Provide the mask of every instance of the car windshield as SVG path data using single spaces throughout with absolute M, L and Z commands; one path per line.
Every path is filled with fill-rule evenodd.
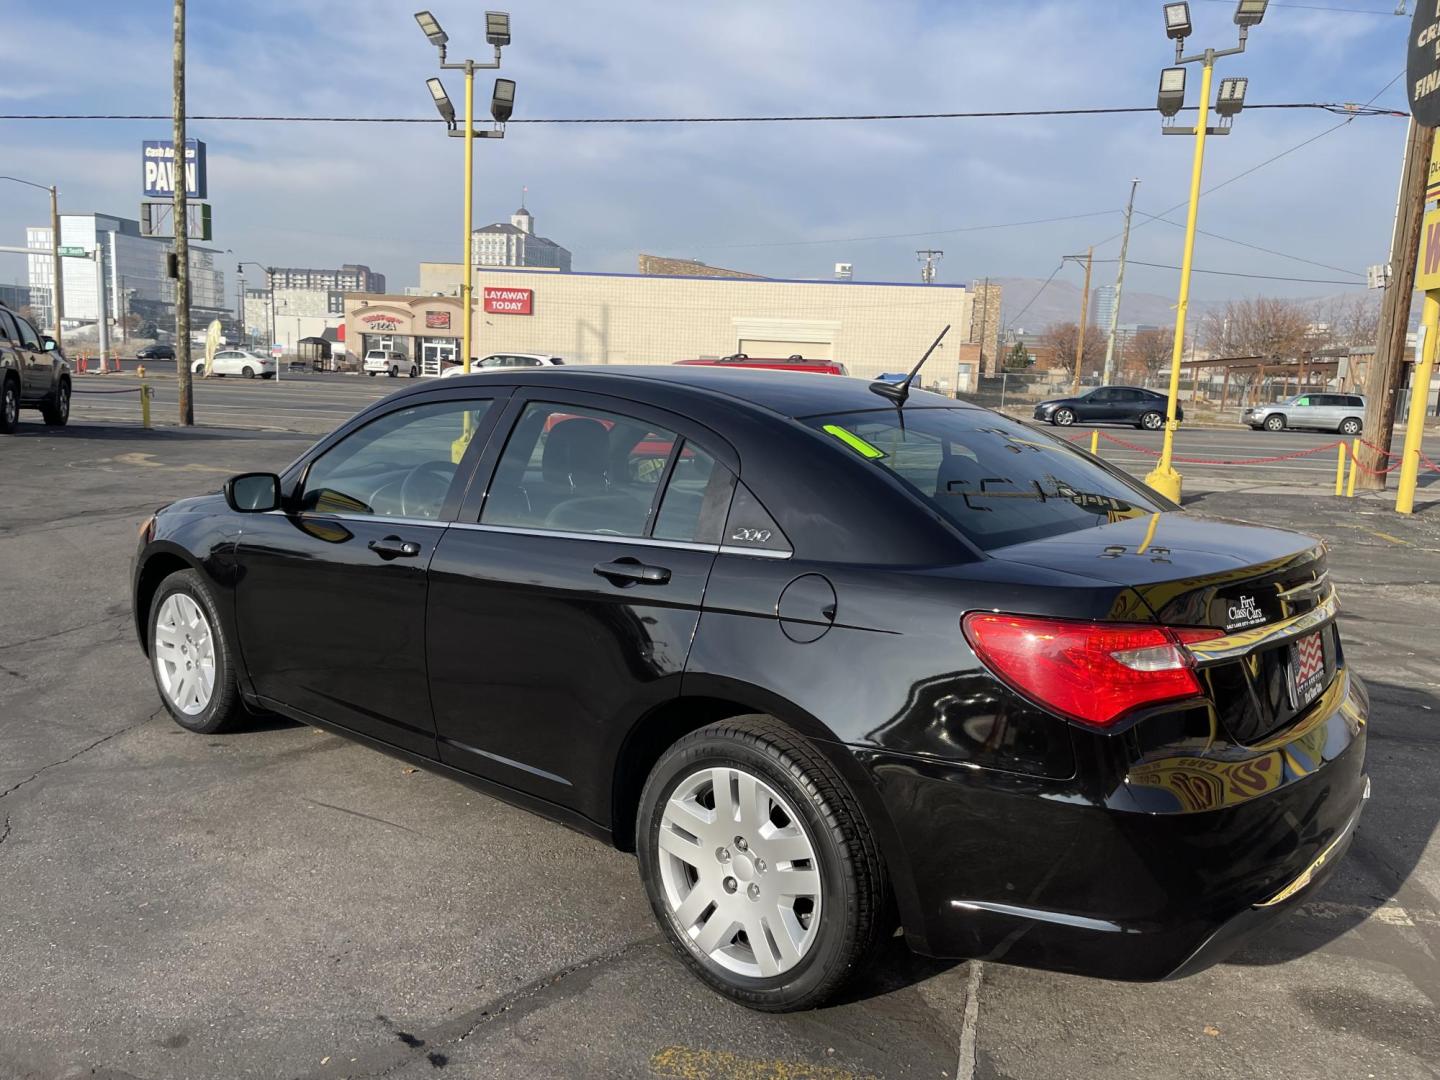
M 1090 460 L 1063 440 L 985 410 L 954 408 L 920 408 L 901 410 L 881 410 L 808 417 L 802 421 L 847 447 L 860 458 L 892 475 L 957 527 L 977 547 L 988 550 L 1096 526 L 1167 509 L 1159 500 Z

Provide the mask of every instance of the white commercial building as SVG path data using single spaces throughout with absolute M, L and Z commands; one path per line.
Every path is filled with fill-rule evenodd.
M 173 241 L 141 235 L 138 221 L 105 214 L 61 214 L 60 219 L 60 245 L 100 254 L 106 316 L 116 322 L 134 315 L 141 326 L 152 323 L 165 330 L 172 329 L 175 317 L 175 281 L 167 276 L 167 260 Z M 202 325 L 213 318 L 230 318 L 234 311 L 226 302 L 224 272 L 216 266 L 220 250 L 191 244 L 189 248 L 192 321 Z M 64 320 L 67 327 L 96 322 L 98 315 L 96 266 L 93 258 L 62 258 Z M 50 300 L 53 282 L 52 235 L 50 226 L 27 227 L 27 247 L 37 252 L 28 257 L 30 286 L 38 321 L 47 326 L 54 323 Z
M 523 205 L 511 217 L 509 223 L 494 223 L 475 230 L 472 235 L 472 259 L 477 266 L 497 266 L 551 269 L 567 272 L 571 270 L 572 256 L 570 251 L 552 240 L 534 234 L 534 216 Z

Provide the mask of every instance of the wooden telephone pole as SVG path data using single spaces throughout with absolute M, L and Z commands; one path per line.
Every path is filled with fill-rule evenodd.
M 1388 450 L 1392 439 L 1397 396 L 1402 382 L 1411 304 L 1418 261 L 1428 171 L 1435 129 L 1420 125 L 1411 118 L 1391 250 L 1390 275 L 1382 302 L 1375 357 L 1366 378 L 1366 407 L 1364 419 L 1364 440 L 1357 456 L 1361 467 L 1355 486 L 1363 490 L 1385 490 L 1389 474 L 1376 475 L 1389 461 L 1366 443 Z
M 1078 393 L 1080 382 L 1090 291 L 1093 257 L 1093 246 L 1087 250 L 1085 258 L 1085 278 L 1082 296 L 1082 303 L 1079 321 L 1071 392 L 1072 396 Z
M 188 245 L 185 91 L 185 0 L 174 0 L 173 90 L 173 140 L 172 174 L 176 269 L 175 292 L 176 329 L 175 353 L 180 425 L 194 426 L 190 353 L 190 305 Z

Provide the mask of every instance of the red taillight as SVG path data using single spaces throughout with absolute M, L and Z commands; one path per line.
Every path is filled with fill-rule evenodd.
M 974 612 L 963 618 L 962 629 L 975 654 L 1002 680 L 1038 704 L 1092 727 L 1109 728 L 1127 713 L 1139 707 L 1200 696 L 1202 692 L 1185 643 L 1220 636 L 1219 630 L 1178 630 L 1151 625 L 1073 621 L 1031 616 Z

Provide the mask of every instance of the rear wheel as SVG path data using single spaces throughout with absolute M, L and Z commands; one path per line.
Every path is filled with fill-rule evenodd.
M 418 376 L 418 369 L 416 365 L 412 365 L 409 370 L 409 377 L 413 379 Z
M 1154 431 L 1163 428 L 1165 421 L 1165 417 L 1157 411 L 1150 411 L 1143 414 L 1139 420 L 1139 425 L 1142 429 Z
M 1285 418 L 1279 414 L 1273 414 L 1265 418 L 1263 426 L 1266 430 L 1276 432 L 1284 430 L 1286 426 Z
M 245 378 L 249 379 L 253 379 L 256 373 L 254 368 L 247 365 L 242 368 L 242 373 Z
M 739 717 L 689 734 L 670 748 L 652 770 L 642 795 L 636 828 L 640 873 L 658 922 L 684 961 L 709 987 L 748 1007 L 766 1011 L 786 1011 L 817 1006 L 853 976 L 886 928 L 888 885 L 873 835 L 855 798 L 827 761 L 803 739 L 768 716 Z
M 13 434 L 18 427 L 19 415 L 19 380 L 12 374 L 7 374 L 0 378 L 0 434 Z
M 377 373 L 373 371 L 370 371 L 366 373 L 371 377 L 375 377 Z
M 1057 410 L 1052 417 L 1052 423 L 1058 426 L 1070 426 L 1074 424 L 1076 419 L 1075 413 L 1070 408 L 1062 408 Z
M 1340 432 L 1346 435 L 1353 436 L 1360 434 L 1362 430 L 1362 422 L 1359 418 L 1351 417 L 1343 420 L 1339 428 Z
M 55 393 L 41 408 L 42 416 L 45 424 L 54 427 L 61 427 L 67 425 L 70 412 L 71 387 L 68 379 L 62 379 Z
M 204 581 L 195 570 L 181 570 L 169 576 L 158 586 L 149 611 L 148 645 L 153 675 L 163 703 L 179 726 L 198 733 L 215 733 L 232 727 L 246 714 L 238 692 L 233 654 Z

